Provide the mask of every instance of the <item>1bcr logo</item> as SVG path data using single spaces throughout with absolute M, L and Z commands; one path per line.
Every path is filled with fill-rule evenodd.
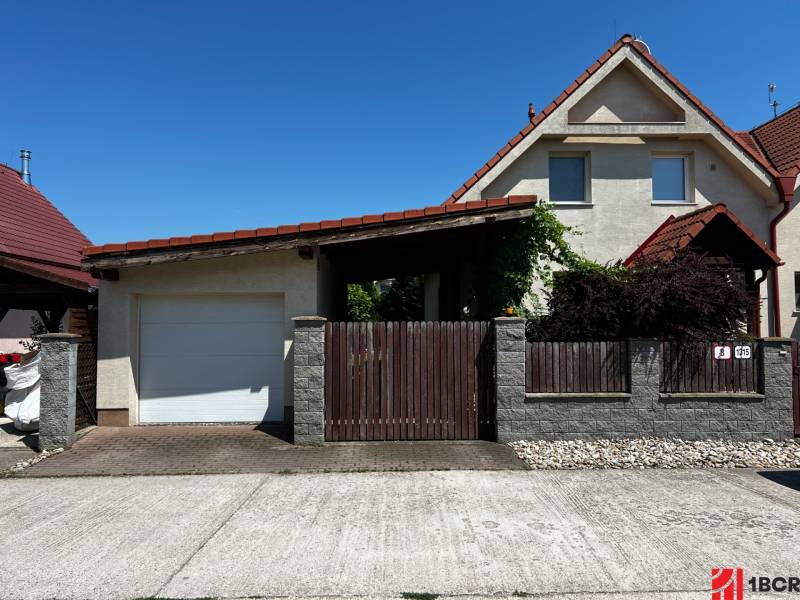
M 743 600 L 743 568 L 712 568 L 711 573 L 712 600 Z
M 744 594 L 744 576 L 742 568 L 712 568 L 711 574 L 712 600 L 743 600 Z M 747 587 L 754 592 L 800 592 L 800 577 L 750 577 L 747 582 Z

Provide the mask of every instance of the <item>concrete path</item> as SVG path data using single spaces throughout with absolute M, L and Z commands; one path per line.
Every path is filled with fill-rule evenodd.
M 396 597 L 404 592 L 449 595 L 530 595 L 574 600 L 604 591 L 604 598 L 708 598 L 711 566 L 742 566 L 746 576 L 800 576 L 800 498 L 798 473 L 782 474 L 779 484 L 751 471 L 494 471 L 443 472 L 266 475 L 260 474 L 145 477 L 14 479 L 0 480 L 0 594 L 4 599 L 201 597 L 348 596 Z

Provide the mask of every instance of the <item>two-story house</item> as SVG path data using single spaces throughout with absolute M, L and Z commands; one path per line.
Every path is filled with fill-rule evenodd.
M 292 317 L 308 314 L 343 319 L 344 283 L 424 273 L 426 319 L 459 319 L 468 314 L 468 305 L 480 292 L 485 246 L 509 223 L 529 215 L 537 199 L 552 202 L 561 221 L 584 232 L 574 242 L 578 249 L 596 261 L 633 260 L 639 255 L 697 245 L 744 268 L 751 291 L 762 298 L 760 315 L 753 315 L 751 329 L 764 335 L 799 335 L 796 300 L 800 263 L 800 213 L 793 211 L 800 160 L 800 107 L 746 133 L 731 130 L 653 58 L 645 44 L 626 34 L 538 114 L 531 109 L 528 123 L 440 206 L 399 212 L 256 229 L 87 247 L 83 265 L 101 280 L 99 302 L 98 410 L 100 424 L 119 425 L 166 422 L 280 421 L 291 411 Z

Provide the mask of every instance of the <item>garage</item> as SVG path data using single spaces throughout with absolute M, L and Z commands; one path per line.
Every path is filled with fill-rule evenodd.
M 284 300 L 281 294 L 244 295 L 141 296 L 139 307 L 139 423 L 197 423 L 282 421 L 284 405 L 283 349 L 284 335 Z

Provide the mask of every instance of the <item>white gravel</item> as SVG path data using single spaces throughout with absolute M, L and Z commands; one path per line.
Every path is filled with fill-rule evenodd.
M 19 472 L 26 468 L 44 460 L 49 457 L 60 453 L 64 451 L 63 447 L 47 451 L 47 450 L 38 453 L 26 460 L 17 462 L 15 465 L 4 471 L 0 470 L 0 477 L 10 475 Z
M 800 444 L 794 441 L 776 442 L 768 439 L 751 442 L 741 442 L 720 440 L 688 441 L 672 438 L 640 438 L 590 441 L 518 441 L 509 444 L 532 469 L 633 469 L 656 468 L 664 469 L 687 468 L 795 468 L 800 467 Z

